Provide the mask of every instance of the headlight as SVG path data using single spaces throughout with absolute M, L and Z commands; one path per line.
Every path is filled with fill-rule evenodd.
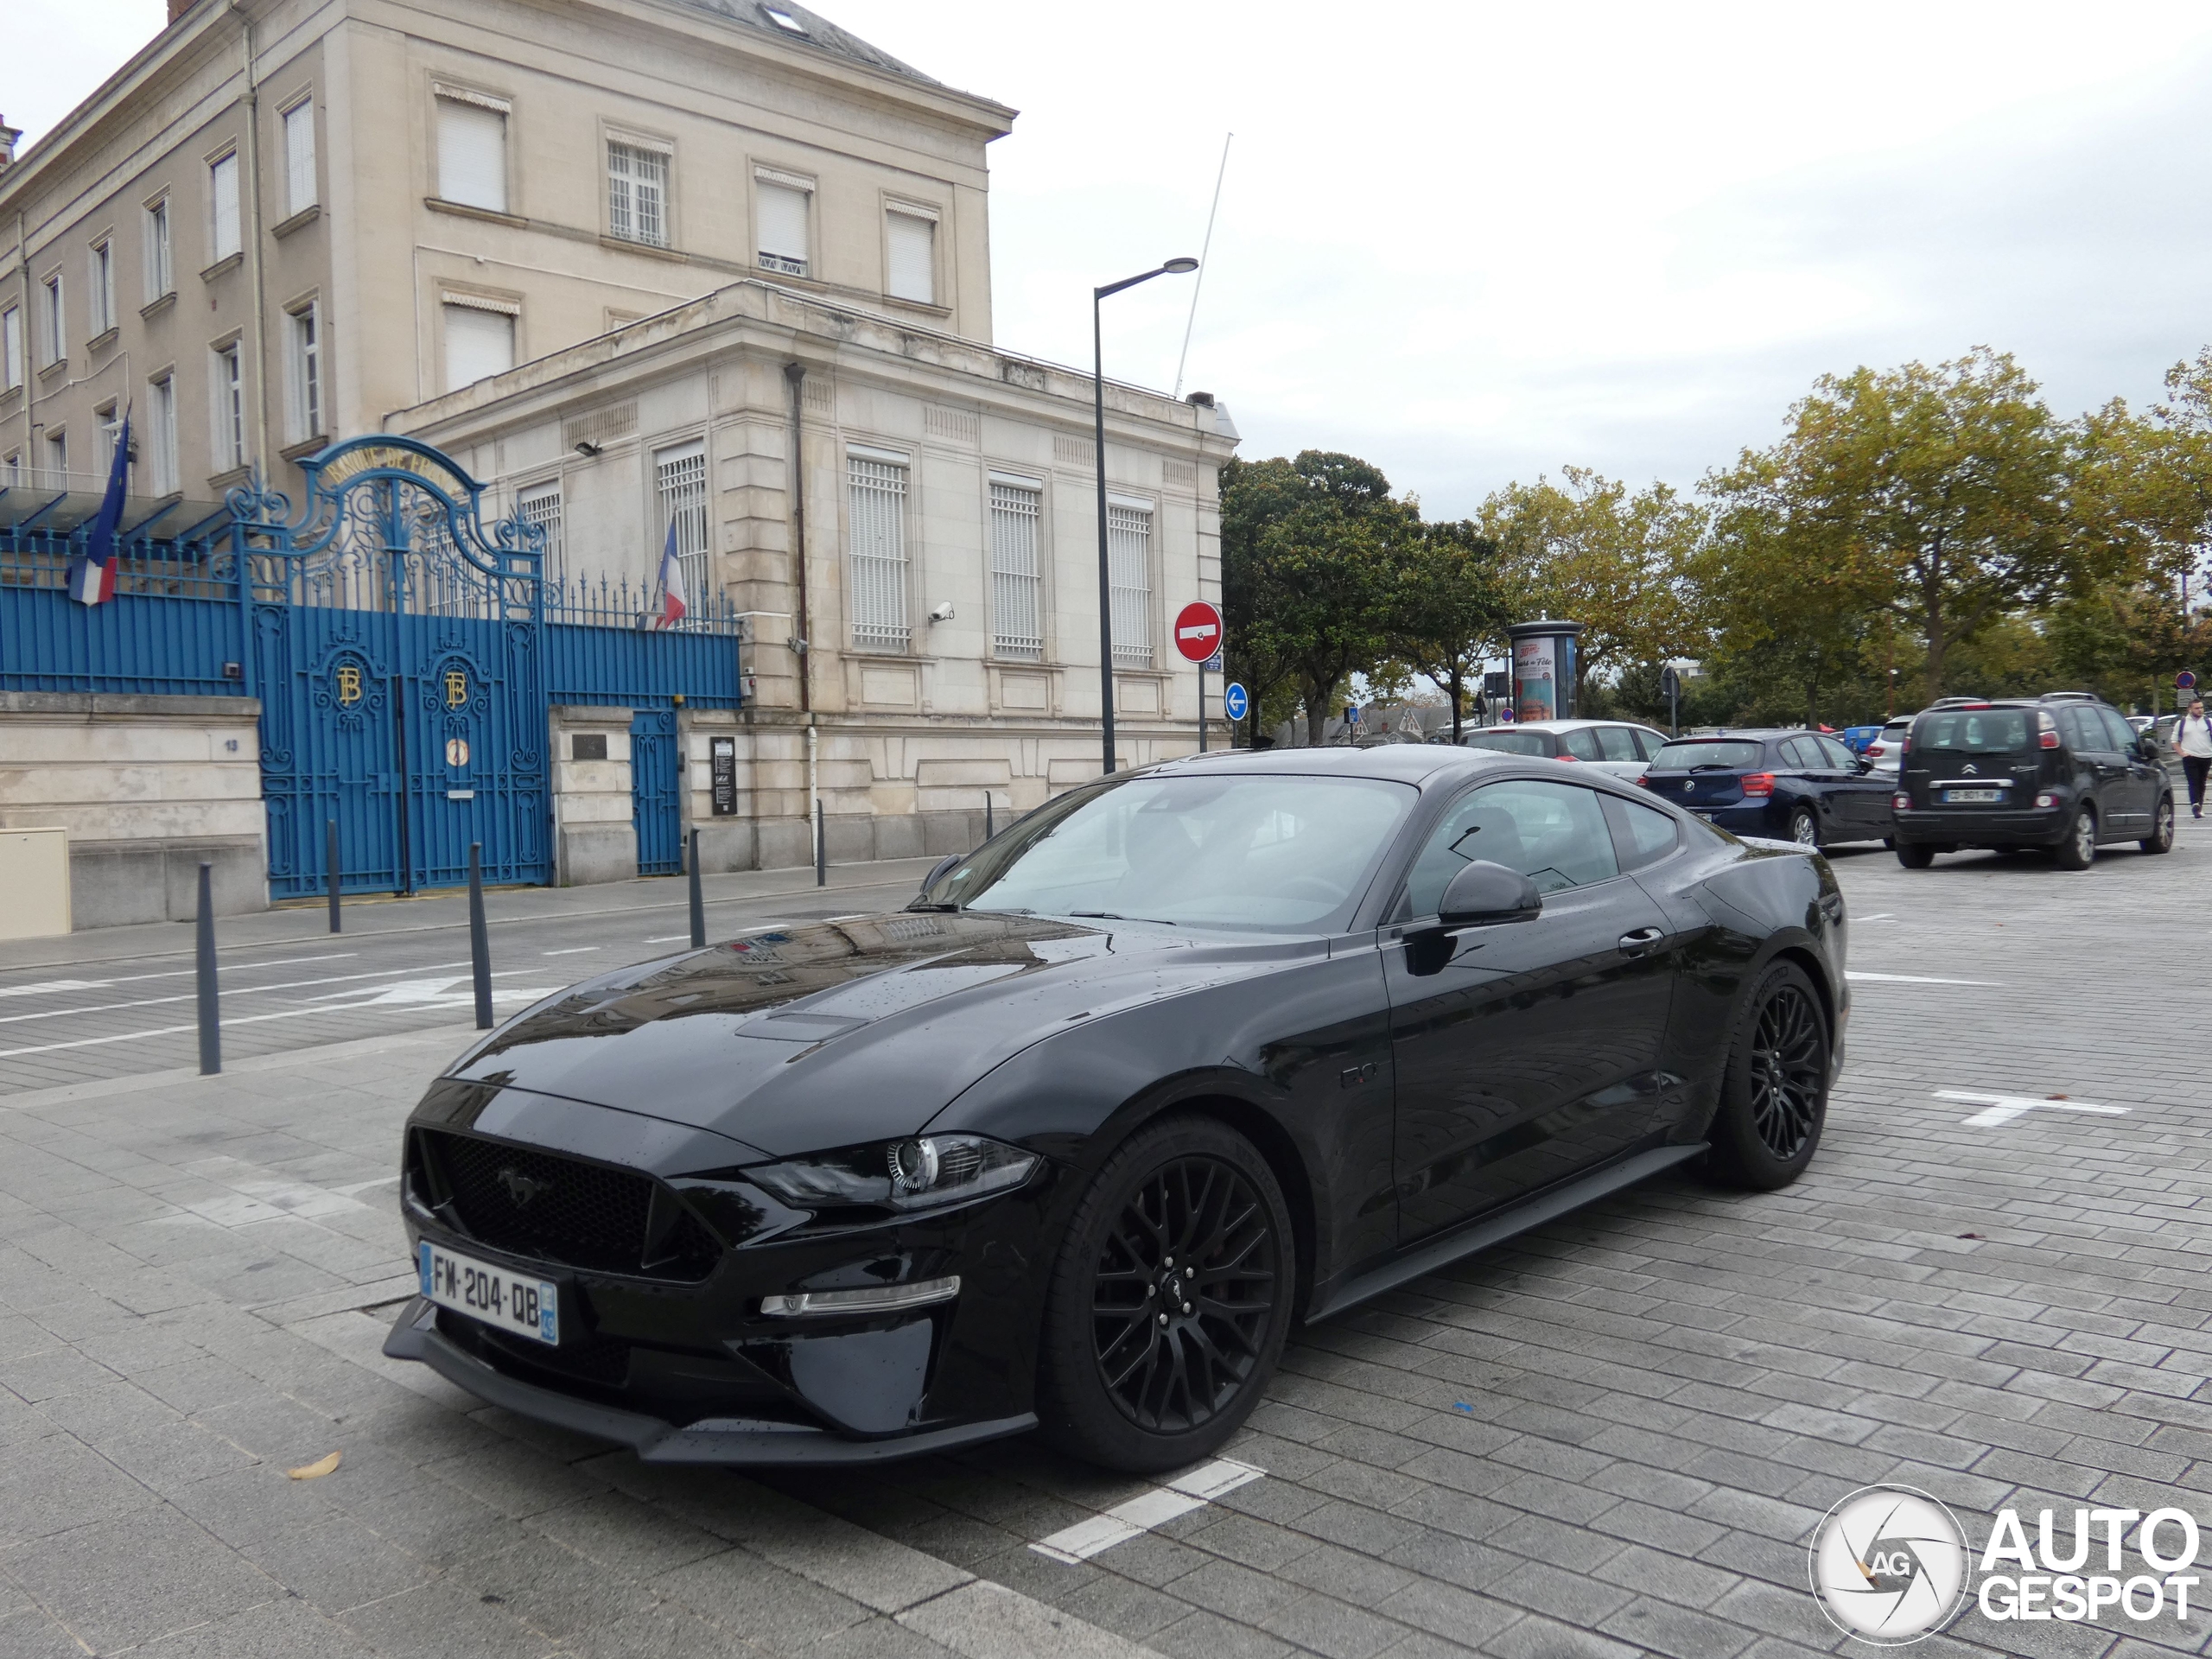
M 931 1135 L 840 1149 L 747 1168 L 743 1176 L 795 1207 L 810 1210 L 859 1206 L 910 1212 L 963 1203 L 1020 1185 L 1040 1161 L 1037 1154 L 979 1135 L 954 1134 Z

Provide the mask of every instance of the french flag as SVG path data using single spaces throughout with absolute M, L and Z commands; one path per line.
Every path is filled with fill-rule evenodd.
M 671 520 L 668 529 L 659 577 L 663 595 L 663 603 L 659 626 L 663 627 L 671 626 L 688 613 L 688 601 L 681 563 L 678 556 L 676 524 Z
M 127 412 L 118 432 L 114 455 L 102 503 L 89 532 L 84 553 L 73 558 L 67 572 L 67 590 L 71 597 L 88 607 L 108 602 L 116 596 L 117 541 L 127 485 L 130 448 L 130 418 Z

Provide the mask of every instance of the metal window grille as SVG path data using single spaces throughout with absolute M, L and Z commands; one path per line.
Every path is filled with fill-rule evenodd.
M 655 456 L 657 480 L 661 514 L 660 539 L 656 542 L 653 560 L 657 576 L 660 552 L 670 524 L 675 526 L 677 557 L 690 604 L 696 606 L 709 591 L 708 578 L 708 527 L 706 458 L 702 446 L 659 453 Z
M 523 491 L 518 497 L 517 513 L 524 522 L 542 527 L 544 534 L 543 575 L 547 581 L 559 582 L 563 579 L 563 495 L 557 484 Z
M 910 639 L 906 600 L 906 555 L 903 526 L 909 474 L 906 466 L 849 455 L 850 601 L 854 643 L 858 646 L 904 648 Z
M 146 299 L 149 302 L 170 293 L 173 285 L 169 208 L 166 197 L 146 210 L 144 245 Z
M 178 492 L 177 442 L 175 377 L 165 376 L 150 385 L 149 420 L 150 484 L 153 494 L 162 497 Z
M 990 484 L 991 558 L 995 653 L 1002 657 L 1033 659 L 1042 658 L 1041 582 L 1039 551 L 1039 491 L 995 481 Z
M 288 213 L 296 213 L 315 204 L 317 199 L 314 116 L 314 107 L 311 99 L 283 112 L 283 127 L 286 154 Z
M 632 144 L 611 142 L 607 145 L 609 191 L 609 233 L 613 238 L 657 246 L 667 246 L 668 236 L 665 202 L 669 158 L 664 155 Z
M 1124 666 L 1153 665 L 1149 547 L 1153 514 L 1148 508 L 1109 505 L 1108 510 L 1109 563 L 1114 663 Z

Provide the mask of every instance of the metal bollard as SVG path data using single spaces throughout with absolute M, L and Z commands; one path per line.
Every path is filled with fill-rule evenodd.
M 816 860 L 817 887 L 826 887 L 826 822 L 823 804 L 818 798 L 816 803 Z
M 490 1029 L 493 1023 L 488 941 L 481 880 L 480 842 L 471 842 L 469 851 L 469 921 L 476 1026 L 480 1029 Z
M 219 1073 L 221 1066 L 216 950 L 212 901 L 212 863 L 204 861 L 199 866 L 196 927 L 196 981 L 200 1071 L 202 1076 Z
M 691 946 L 696 949 L 703 948 L 707 942 L 703 898 L 699 861 L 699 832 L 695 827 L 689 833 L 689 890 Z
M 340 890 L 342 872 L 339 825 L 335 818 L 327 819 L 326 856 L 329 932 L 335 934 L 341 932 Z
M 994 803 L 992 795 L 987 790 L 986 796 L 986 842 L 995 836 Z

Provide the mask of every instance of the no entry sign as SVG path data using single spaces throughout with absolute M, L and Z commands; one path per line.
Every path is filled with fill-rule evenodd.
M 1175 647 L 1187 660 L 1203 664 L 1214 656 L 1223 644 L 1223 623 L 1217 608 L 1206 601 L 1192 601 L 1181 609 L 1175 619 L 1173 632 Z

